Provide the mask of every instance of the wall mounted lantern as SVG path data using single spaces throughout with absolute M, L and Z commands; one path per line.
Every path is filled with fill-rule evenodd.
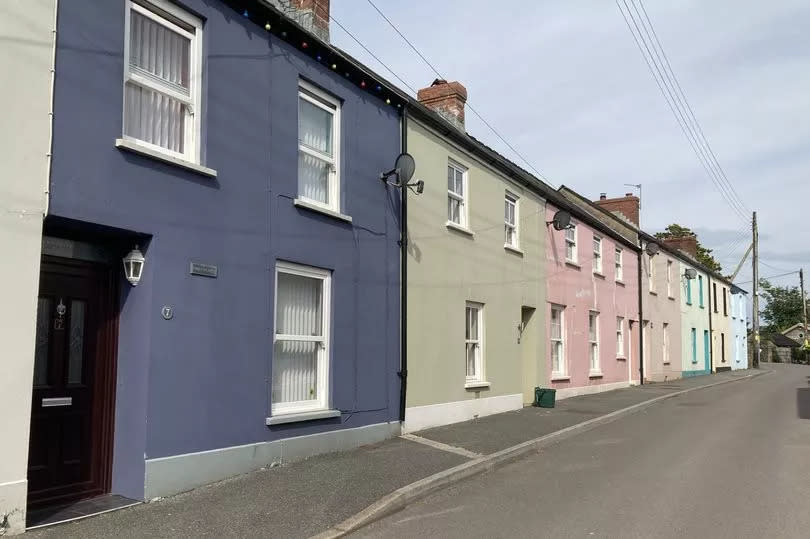
M 124 273 L 127 280 L 132 286 L 136 286 L 140 282 L 145 261 L 145 257 L 136 245 L 134 249 L 129 252 L 123 259 Z

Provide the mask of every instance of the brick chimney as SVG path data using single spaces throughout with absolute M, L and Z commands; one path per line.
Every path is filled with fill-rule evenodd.
M 417 98 L 422 104 L 436 112 L 451 123 L 460 130 L 464 132 L 465 114 L 465 105 L 467 98 L 467 92 L 465 87 L 461 83 L 454 81 L 449 83 L 445 80 L 441 79 L 435 79 L 430 87 L 420 89 L 417 94 Z
M 693 258 L 697 259 L 697 237 L 693 233 L 692 235 L 662 239 L 663 243 L 669 248 L 685 252 Z
M 330 0 L 270 0 L 268 1 L 304 28 L 317 36 L 322 40 L 329 43 Z
M 618 216 L 627 220 L 637 226 L 639 225 L 639 198 L 631 193 L 626 193 L 625 197 L 611 198 L 607 198 L 606 193 L 601 193 L 599 200 L 594 201 L 595 204 Z

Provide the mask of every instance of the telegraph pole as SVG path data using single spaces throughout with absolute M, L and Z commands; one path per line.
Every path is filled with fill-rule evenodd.
M 804 342 L 801 344 L 806 348 L 810 341 L 808 338 L 807 306 L 805 295 L 803 273 L 803 269 L 799 269 L 800 282 L 801 296 L 802 300 L 803 320 L 803 326 Z
M 759 368 L 760 356 L 760 341 L 759 300 L 759 291 L 758 252 L 758 242 L 757 213 L 753 212 L 752 228 L 753 236 L 753 254 L 752 258 L 753 284 L 753 338 L 754 336 L 753 365 L 754 368 Z

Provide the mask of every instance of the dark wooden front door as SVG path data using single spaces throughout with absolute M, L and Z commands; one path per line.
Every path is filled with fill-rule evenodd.
M 99 265 L 52 257 L 43 257 L 41 272 L 37 314 L 35 359 L 28 473 L 30 507 L 66 502 L 103 493 L 109 490 L 110 463 L 112 436 L 113 377 L 115 364 L 114 340 L 117 326 L 113 297 L 113 279 L 108 268 Z

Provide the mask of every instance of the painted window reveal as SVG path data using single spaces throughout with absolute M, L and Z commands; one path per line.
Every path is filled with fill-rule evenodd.
M 484 380 L 483 373 L 483 348 L 482 344 L 483 326 L 483 305 L 478 303 L 467 302 L 466 307 L 466 321 L 465 338 L 466 360 L 466 382 L 480 382 Z
M 566 371 L 566 365 L 564 351 L 564 307 L 557 305 L 552 305 L 550 317 L 550 344 L 551 348 L 550 352 L 552 363 L 552 376 L 564 376 Z
M 670 364 L 669 335 L 669 324 L 664 321 L 662 328 L 662 352 L 663 364 Z
M 302 199 L 335 211 L 340 211 L 340 101 L 305 81 L 299 81 L 298 116 L 298 196 Z
M 698 276 L 699 292 L 699 305 L 702 309 L 704 306 L 704 297 L 703 276 Z
M 199 145 L 202 65 L 201 60 L 202 21 L 165 0 L 144 0 L 137 3 L 128 0 L 126 9 L 125 44 L 127 58 L 124 69 L 123 137 L 165 154 L 195 163 L 199 162 Z
M 467 178 L 468 174 L 466 168 L 457 163 L 450 161 L 447 168 L 448 182 L 448 221 L 464 227 L 468 227 L 467 210 Z
M 619 248 L 615 248 L 615 280 L 619 281 L 623 281 L 623 259 L 622 261 L 623 251 Z
M 588 333 L 589 341 L 590 373 L 600 373 L 599 350 L 599 325 L 598 318 L 600 313 L 592 311 L 589 314 Z
M 667 293 L 668 297 L 673 297 L 672 278 L 672 272 L 673 262 L 670 260 L 668 260 L 666 266 L 666 275 Z
M 519 244 L 518 239 L 518 197 L 515 195 L 507 191 L 505 195 L 505 245 L 518 248 Z
M 625 358 L 624 337 L 624 317 L 616 317 L 616 358 Z
M 602 240 L 599 236 L 594 236 L 592 244 L 593 254 L 593 273 L 602 273 Z
M 330 304 L 330 272 L 323 270 L 279 261 L 276 268 L 276 300 L 271 402 L 273 415 L 323 409 L 328 408 L 329 336 Z
M 566 261 L 576 263 L 577 261 L 577 229 L 576 225 L 572 225 L 566 228 L 564 233 L 565 237 L 565 253 Z
M 691 360 L 692 364 L 697 364 L 697 332 L 696 328 L 691 328 Z

